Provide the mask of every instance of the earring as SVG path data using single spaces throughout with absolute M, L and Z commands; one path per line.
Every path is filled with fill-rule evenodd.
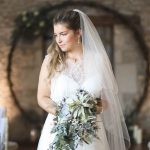
M 80 36 L 78 39 L 78 44 L 80 44 Z

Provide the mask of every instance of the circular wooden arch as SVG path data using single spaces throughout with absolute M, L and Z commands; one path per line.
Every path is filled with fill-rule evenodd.
M 130 114 L 129 118 L 134 117 L 135 117 L 135 113 L 137 115 L 141 108 L 145 98 L 146 98 L 148 89 L 149 73 L 149 61 L 148 52 L 149 50 L 140 31 L 141 31 L 139 27 L 135 24 L 128 18 L 124 15 L 113 9 L 98 3 L 90 1 L 86 2 L 78 1 L 72 2 L 74 1 L 66 1 L 59 4 L 53 5 L 48 5 L 45 7 L 45 11 L 46 9 L 48 13 L 50 13 L 55 10 L 58 10 L 59 12 L 59 9 L 70 7 L 77 7 L 81 6 L 85 7 L 93 8 L 97 10 L 102 10 L 109 14 L 113 15 L 114 17 L 114 18 L 118 19 L 121 23 L 133 32 L 134 37 L 137 42 L 142 54 L 143 54 L 143 57 L 146 62 L 146 75 L 145 80 L 144 91 L 142 95 L 139 99 L 137 106 Z M 21 38 L 21 34 L 17 36 L 12 35 L 13 39 L 12 40 L 12 46 L 9 52 L 8 56 L 7 75 L 8 82 L 13 99 L 16 105 L 26 120 L 27 120 L 32 124 L 38 124 L 38 121 L 30 117 L 26 112 L 21 106 L 19 102 L 13 89 L 13 83 L 11 79 L 11 77 L 12 69 L 11 71 L 12 65 L 12 60 L 16 46 L 17 46 L 17 44 Z

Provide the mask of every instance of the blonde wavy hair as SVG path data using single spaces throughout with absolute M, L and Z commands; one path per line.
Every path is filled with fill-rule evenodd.
M 49 47 L 48 46 L 47 53 L 50 55 L 51 59 L 49 60 L 48 71 L 49 71 L 48 78 L 51 78 L 54 74 L 57 70 L 58 71 L 60 72 L 64 66 L 64 63 L 63 64 L 65 57 L 65 53 L 60 49 L 54 39 Z M 63 67 L 62 66 L 61 70 L 60 69 L 58 70 L 58 67 L 60 65 L 62 65 Z
M 63 67 L 64 69 L 65 52 L 62 51 L 57 44 L 55 40 L 55 38 L 53 38 L 53 40 L 50 46 L 48 47 L 47 52 L 50 56 L 51 57 L 48 68 L 49 74 L 48 73 L 48 78 L 51 78 L 54 74 L 56 71 L 62 71 Z M 74 31 L 76 31 L 80 29 L 80 17 L 78 13 L 79 12 L 77 12 L 70 10 L 63 10 L 59 12 L 53 19 L 53 26 L 60 23 L 65 25 L 68 29 L 70 29 Z M 63 66 L 57 70 L 58 68 L 59 65 Z

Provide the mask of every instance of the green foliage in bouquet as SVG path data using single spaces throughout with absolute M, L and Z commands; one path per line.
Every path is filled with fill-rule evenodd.
M 79 144 L 81 144 L 84 142 L 88 144 L 92 143 L 93 139 L 95 138 L 100 139 L 97 135 L 97 131 L 98 129 L 97 124 L 96 113 L 96 105 L 99 99 L 93 98 L 87 91 L 83 90 L 77 90 L 77 91 L 73 96 L 66 98 L 62 101 L 58 107 L 56 115 L 55 119 L 54 117 L 55 124 L 51 132 L 55 134 L 55 137 L 53 141 L 50 145 L 50 150 L 75 150 Z

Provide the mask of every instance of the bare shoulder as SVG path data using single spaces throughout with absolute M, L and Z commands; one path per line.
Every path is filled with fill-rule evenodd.
M 46 54 L 45 57 L 46 60 L 49 60 L 53 57 L 49 54 Z
M 52 57 L 51 56 L 50 54 L 46 54 L 44 59 L 43 62 L 46 66 L 48 66 Z

